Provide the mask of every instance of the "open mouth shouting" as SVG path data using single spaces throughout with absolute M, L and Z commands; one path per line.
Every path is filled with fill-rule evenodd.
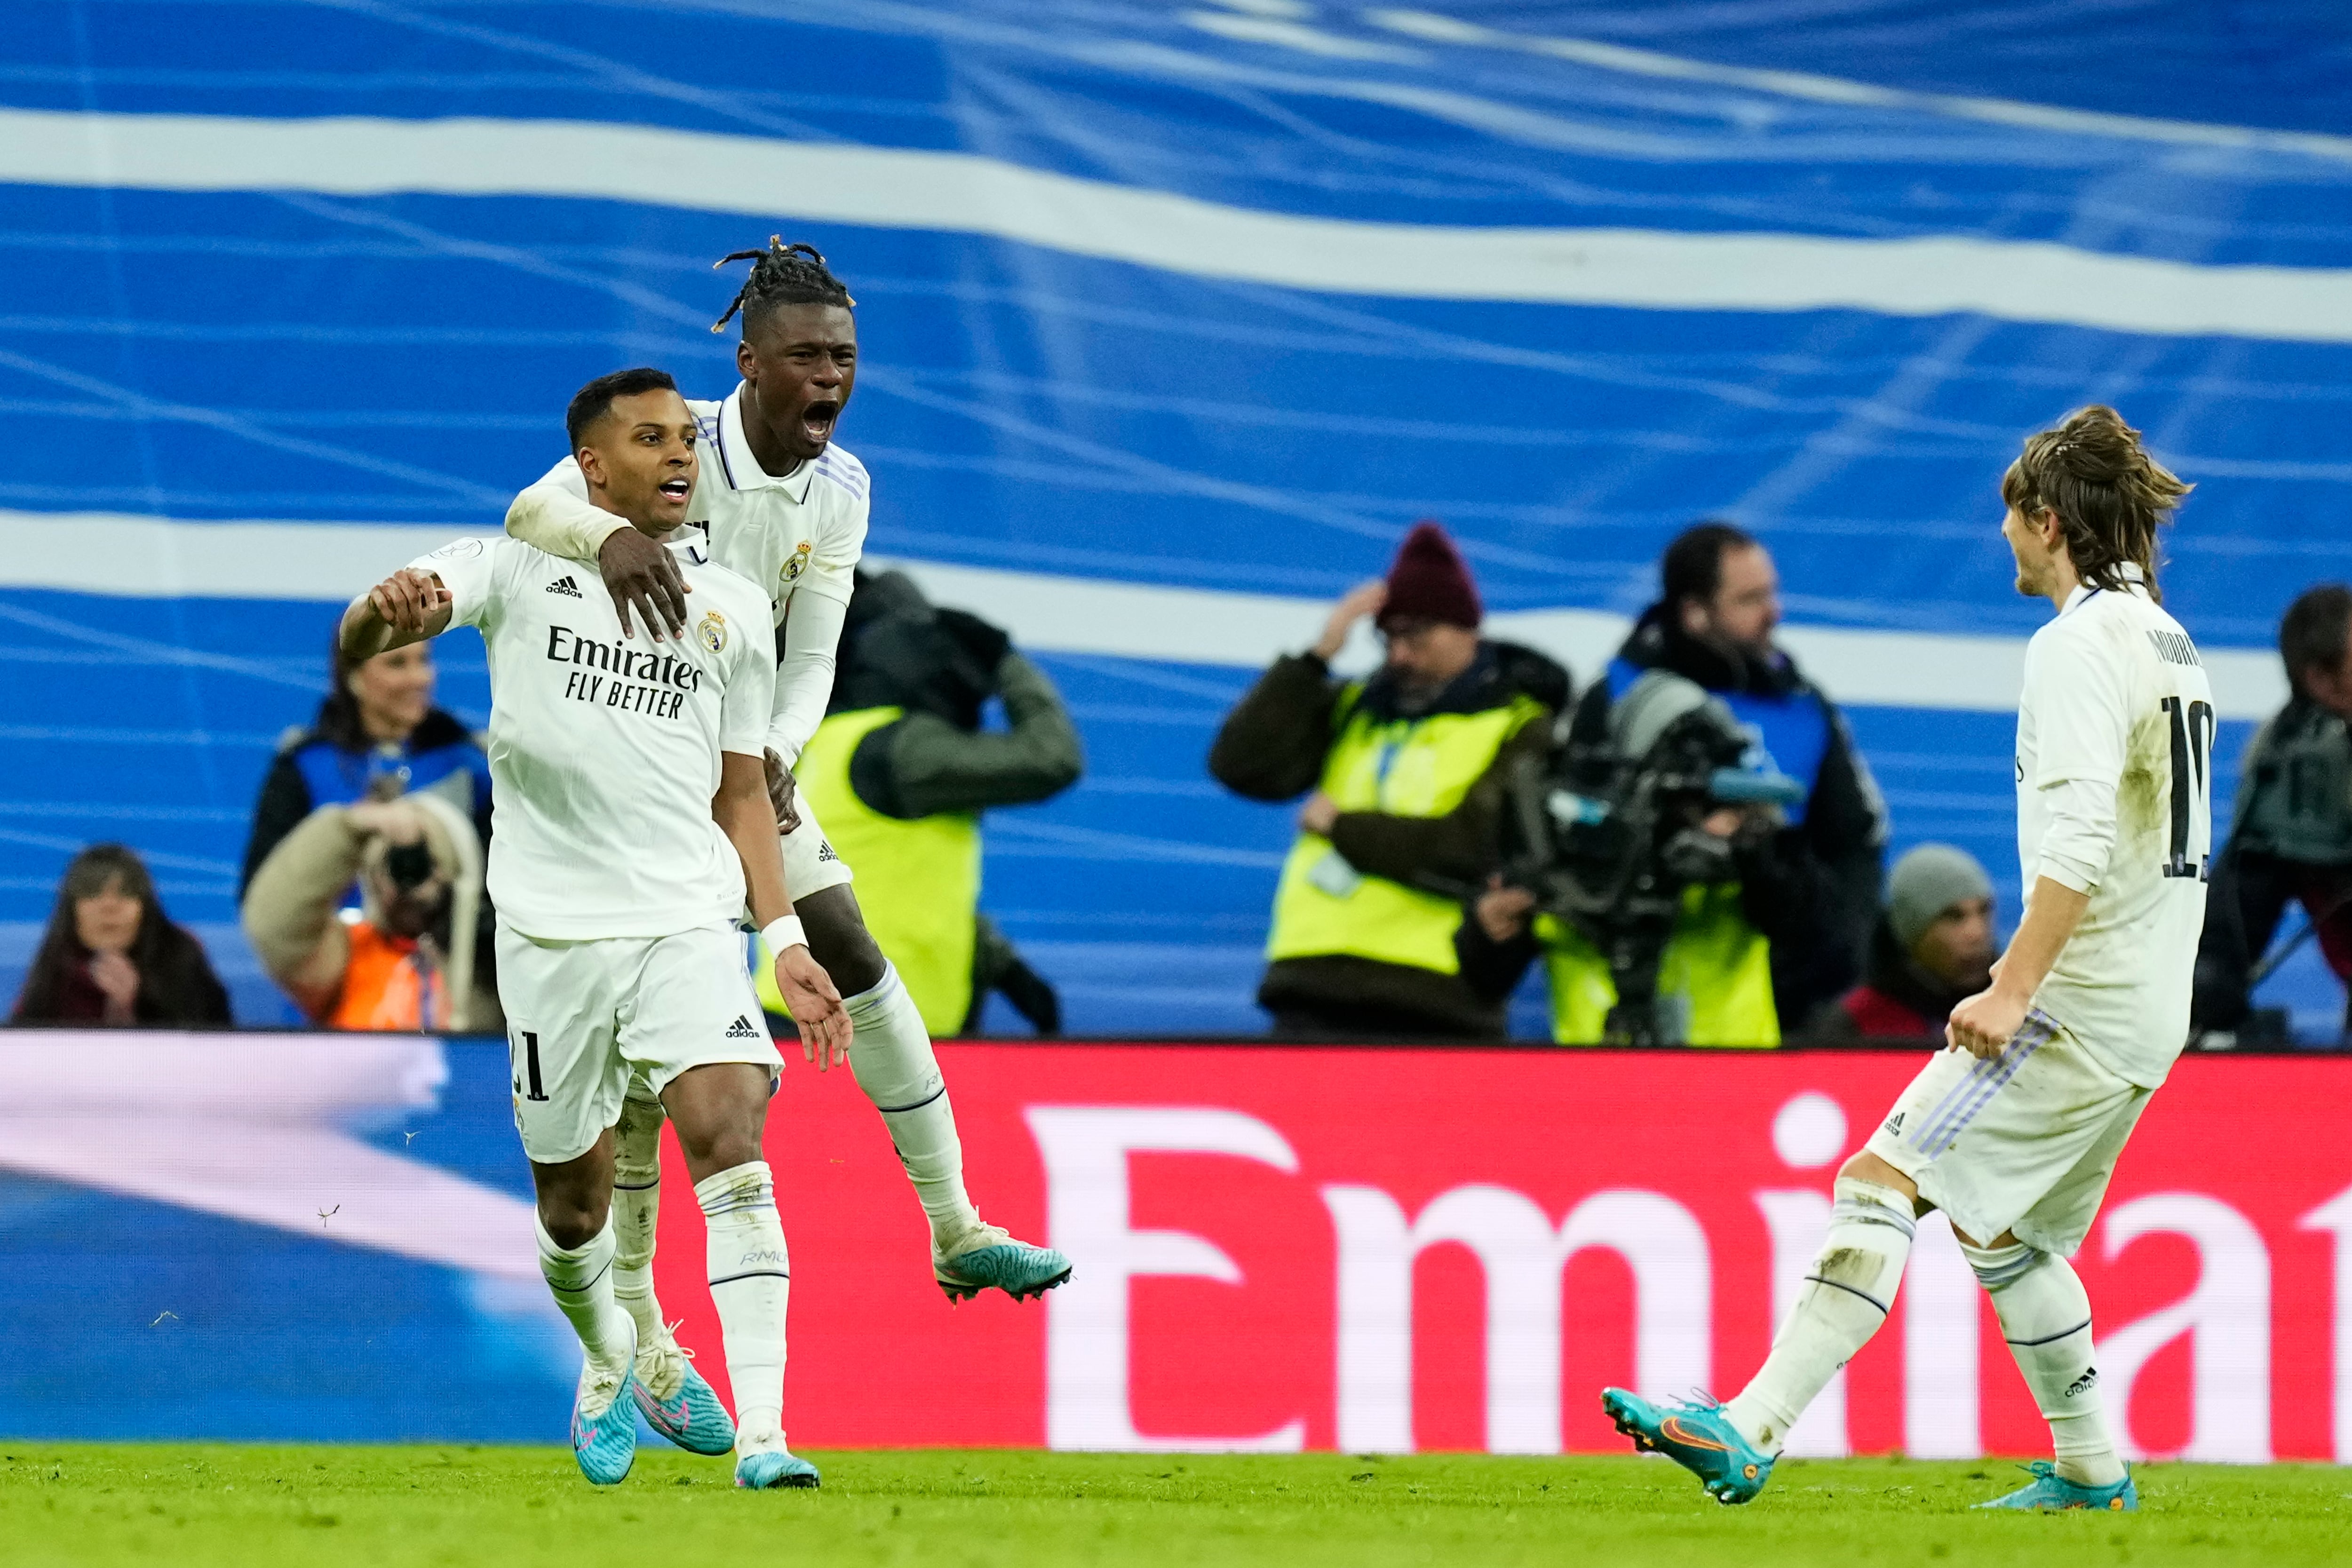
M 664 513 L 682 513 L 689 503 L 693 489 L 692 480 L 681 475 L 665 480 L 655 488 Z
M 797 421 L 799 433 L 812 449 L 821 448 L 829 443 L 843 406 L 837 399 L 822 397 L 812 401 L 803 406 Z

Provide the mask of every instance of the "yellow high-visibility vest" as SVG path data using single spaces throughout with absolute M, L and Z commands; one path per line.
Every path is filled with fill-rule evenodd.
M 1658 984 L 1660 995 L 1685 999 L 1689 1008 L 1686 1045 L 1738 1047 L 1778 1047 L 1780 1037 L 1770 974 L 1769 942 L 1744 917 L 1738 883 L 1687 886 L 1677 923 L 1662 957 Z M 1534 928 L 1545 957 L 1552 1004 L 1554 1040 L 1562 1045 L 1600 1044 L 1617 994 L 1607 963 L 1578 932 L 1550 915 L 1539 915 Z
M 797 786 L 835 851 L 855 872 L 856 895 L 868 931 L 898 973 L 930 1033 L 938 1037 L 960 1032 L 970 1011 L 982 853 L 978 819 L 972 813 L 945 813 L 908 821 L 877 812 L 857 796 L 849 781 L 849 766 L 858 744 L 868 733 L 903 716 L 898 706 L 834 713 L 822 721 L 793 769 Z M 761 956 L 757 977 L 762 1004 L 773 1012 L 785 1012 L 764 944 L 757 944 Z
M 1343 692 L 1335 739 L 1326 761 L 1319 786 L 1341 812 L 1376 812 L 1405 817 L 1439 817 L 1453 812 L 1515 733 L 1546 710 L 1524 694 L 1490 710 L 1379 721 L 1361 710 L 1360 682 Z M 1286 858 L 1277 891 L 1266 952 L 1269 960 L 1342 954 L 1451 974 L 1459 973 L 1454 940 L 1464 912 L 1456 900 L 1352 869 L 1327 837 L 1302 831 Z

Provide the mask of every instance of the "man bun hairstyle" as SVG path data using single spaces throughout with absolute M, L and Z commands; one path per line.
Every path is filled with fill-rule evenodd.
M 2080 578 L 2096 588 L 2120 591 L 2127 578 L 2124 567 L 2136 565 L 2150 595 L 2157 597 L 2157 534 L 2192 488 L 2157 462 L 2141 445 L 2140 435 L 2112 407 L 2097 404 L 2071 412 L 2057 426 L 2032 435 L 2002 479 L 2001 495 L 2006 505 L 2032 521 L 2045 509 L 2057 515 L 2071 560 Z
M 567 409 L 566 425 L 571 451 L 576 455 L 585 444 L 586 435 L 609 411 L 616 399 L 657 390 L 677 391 L 677 385 L 670 374 L 653 367 L 636 367 L 606 374 L 591 381 L 575 394 Z
M 833 305 L 853 310 L 856 302 L 844 284 L 829 270 L 823 254 L 808 243 L 784 243 L 779 236 L 772 236 L 766 249 L 732 252 L 712 265 L 715 269 L 743 259 L 752 261 L 751 271 L 722 316 L 711 327 L 712 333 L 720 332 L 740 310 L 745 334 L 778 307 L 800 304 Z
M 1758 546 L 1758 539 L 1741 528 L 1722 520 L 1706 520 L 1688 527 L 1670 542 L 1661 559 L 1661 595 L 1670 606 L 1690 602 L 1711 603 L 1721 584 L 1723 558 L 1733 550 Z
M 2352 587 L 2330 582 L 2311 587 L 2293 601 L 2281 620 L 2278 636 L 2279 649 L 2293 692 L 2297 697 L 2308 698 L 2306 676 L 2314 668 L 2333 673 L 2341 671 L 2347 658 L 2347 638 L 2352 638 Z

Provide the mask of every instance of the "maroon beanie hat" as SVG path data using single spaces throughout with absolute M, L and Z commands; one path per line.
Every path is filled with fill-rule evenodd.
M 1465 563 L 1443 528 L 1433 520 L 1418 521 L 1404 541 L 1386 578 L 1387 595 L 1376 623 L 1384 630 L 1398 621 L 1427 621 L 1476 630 L 1484 616 L 1481 602 Z

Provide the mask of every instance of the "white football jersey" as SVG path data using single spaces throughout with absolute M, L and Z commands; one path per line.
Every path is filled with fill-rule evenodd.
M 510 538 L 461 538 L 410 564 L 438 575 L 452 595 L 452 623 L 478 626 L 486 644 L 492 697 L 488 753 L 494 794 L 487 887 L 502 922 L 527 936 L 553 941 L 663 936 L 739 918 L 746 894 L 739 856 L 708 809 L 719 780 L 721 751 L 760 757 L 768 727 L 776 661 L 768 604 L 752 584 L 710 561 L 698 534 L 689 543 L 671 545 L 691 587 L 688 636 L 683 642 L 624 637 L 616 610 L 591 570 Z
M 847 605 L 867 530 L 870 481 L 862 463 L 836 443 L 781 478 L 767 474 L 751 454 L 741 423 L 741 386 L 721 402 L 687 401 L 699 434 L 699 474 L 688 511 L 688 525 L 706 529 L 716 563 L 761 586 L 772 603 L 772 625 L 782 625 L 794 594 L 808 591 Z M 589 490 L 574 458 L 565 458 L 541 482 L 556 482 L 585 501 Z
M 2016 758 L 2021 869 L 2029 901 L 2037 879 L 2043 876 L 2091 896 L 2084 916 L 2035 998 L 2035 1005 L 2068 1028 L 2093 1055 L 2126 1080 L 2151 1088 L 2160 1083 L 2186 1043 L 2194 965 L 2202 926 L 2211 843 L 2210 786 L 2216 724 L 2210 683 L 2192 641 L 2179 624 L 2136 584 L 2123 591 L 2079 587 L 2028 645 Z

